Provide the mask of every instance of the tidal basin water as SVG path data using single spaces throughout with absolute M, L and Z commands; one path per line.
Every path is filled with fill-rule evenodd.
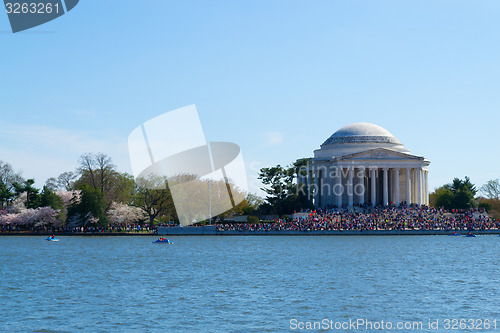
M 488 331 L 500 331 L 500 237 L 480 236 L 473 238 L 441 236 L 371 236 L 359 237 L 319 236 L 219 237 L 215 236 L 170 238 L 175 244 L 153 244 L 154 237 L 59 237 L 60 242 L 48 242 L 42 237 L 2 236 L 0 240 L 0 332 L 294 332 L 316 321 L 331 321 L 332 325 L 322 331 L 368 332 L 388 330 L 363 327 L 337 330 L 333 324 L 359 320 L 388 323 L 422 322 L 422 329 L 403 329 L 399 332 L 474 332 L 474 329 L 445 330 L 445 319 L 465 319 L 497 321 Z M 439 320 L 437 329 L 429 328 L 427 323 Z

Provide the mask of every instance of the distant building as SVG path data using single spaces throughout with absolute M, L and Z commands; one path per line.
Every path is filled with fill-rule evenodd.
M 409 204 L 428 205 L 429 201 L 428 184 L 428 167 L 430 162 L 423 157 L 411 155 L 408 149 L 389 132 L 380 126 L 368 123 L 356 123 L 341 128 L 331 136 L 314 152 L 314 156 L 307 168 L 306 172 L 299 176 L 298 182 L 306 185 L 312 192 L 314 196 L 314 202 L 317 207 L 362 205 L 366 203 L 378 205 L 387 205 L 391 202 L 398 205 L 402 203 Z

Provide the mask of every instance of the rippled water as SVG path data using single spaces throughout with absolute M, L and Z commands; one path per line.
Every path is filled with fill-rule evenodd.
M 499 251 L 500 237 L 480 236 L 475 238 L 436 236 L 324 237 L 244 237 L 173 237 L 174 245 L 153 244 L 154 237 L 61 237 L 58 243 L 44 241 L 43 237 L 0 237 L 0 331 L 72 332 L 77 331 L 100 332 L 268 332 L 293 331 L 290 320 L 305 323 L 327 319 L 340 323 L 361 318 L 372 321 L 423 321 L 423 331 L 444 332 L 442 321 L 446 318 L 487 319 L 500 321 Z M 439 330 L 430 330 L 426 327 L 429 320 L 440 320 Z M 363 327 L 354 331 L 372 331 Z

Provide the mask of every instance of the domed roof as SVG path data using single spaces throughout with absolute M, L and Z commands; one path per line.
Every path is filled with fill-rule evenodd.
M 324 142 L 323 145 L 338 143 L 374 143 L 401 144 L 390 132 L 380 126 L 369 123 L 354 123 L 341 128 L 337 131 Z

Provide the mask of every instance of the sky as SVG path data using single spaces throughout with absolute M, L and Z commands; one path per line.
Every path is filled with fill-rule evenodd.
M 251 192 L 259 192 L 258 169 L 278 164 L 287 165 L 299 158 L 308 157 L 336 130 L 351 123 L 370 122 L 386 128 L 414 154 L 430 159 L 429 178 L 430 190 L 468 175 L 478 187 L 492 179 L 500 178 L 498 146 L 500 93 L 500 2 L 483 0 L 473 1 L 328 0 L 296 1 L 291 0 L 239 1 L 168 1 L 164 0 L 116 1 L 82 0 L 73 10 L 55 20 L 29 30 L 13 34 L 5 11 L 0 14 L 0 159 L 10 164 L 41 187 L 46 179 L 76 168 L 79 156 L 88 152 L 102 152 L 110 155 L 120 171 L 132 173 L 126 141 L 132 130 L 146 121 L 168 111 L 192 104 L 196 105 L 207 141 L 229 141 L 241 146 Z

